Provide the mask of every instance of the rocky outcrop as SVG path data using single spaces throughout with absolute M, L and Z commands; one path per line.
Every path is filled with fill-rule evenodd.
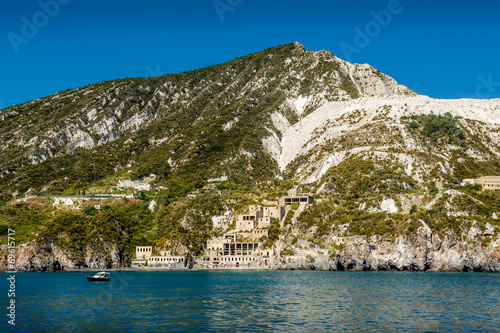
M 325 269 L 326 264 L 330 270 L 355 270 L 362 271 L 366 270 L 379 271 L 464 271 L 487 272 L 500 272 L 500 252 L 498 251 L 499 237 L 491 241 L 488 246 L 483 246 L 482 241 L 464 240 L 459 240 L 452 234 L 439 235 L 431 232 L 429 228 L 425 225 L 420 228 L 415 236 L 409 237 L 398 236 L 395 240 L 379 237 L 372 237 L 367 241 L 352 244 L 348 245 L 326 260 L 321 250 L 317 255 L 311 257 L 315 262 L 308 265 L 318 269 Z M 285 264 L 290 269 L 293 265 Z M 304 267 L 301 263 L 297 268 Z
M 250 264 L 242 261 L 237 267 L 235 263 L 226 264 L 226 269 L 240 269 L 244 268 L 284 270 L 332 270 L 343 271 L 347 270 L 362 271 L 427 271 L 460 272 L 464 271 L 477 272 L 500 272 L 499 236 L 490 242 L 488 246 L 483 246 L 481 241 L 459 240 L 452 234 L 439 235 L 431 232 L 424 224 L 413 237 L 400 236 L 392 240 L 375 235 L 368 240 L 364 237 L 342 237 L 341 242 L 347 245 L 335 253 L 302 239 L 297 242 L 291 254 L 283 255 L 284 243 L 279 241 L 270 255 Z M 53 243 L 42 245 L 36 242 L 19 245 L 16 250 L 16 266 L 18 271 L 52 271 L 82 268 L 104 269 L 124 267 L 126 261 L 116 245 L 110 245 L 99 251 L 92 250 L 89 246 L 85 250 L 83 256 L 76 258 Z M 3 256 L 0 260 L 0 270 L 8 270 L 7 257 Z M 208 264 L 196 261 L 193 268 L 212 268 Z M 162 267 L 161 269 L 183 269 L 189 267 Z
M 17 271 L 57 271 L 61 270 L 85 268 L 100 269 L 106 269 L 124 267 L 125 262 L 123 254 L 115 244 L 106 245 L 99 251 L 94 250 L 88 246 L 80 255 L 74 255 L 55 244 L 42 244 L 35 241 L 17 246 L 15 256 L 16 260 L 15 264 Z M 8 270 L 7 256 L 5 255 L 0 258 L 0 271 L 4 271 Z M 5 249 L 3 249 L 2 253 L 5 253 Z
M 424 222 L 413 236 L 388 237 L 374 236 L 367 239 L 366 236 L 353 236 L 347 237 L 333 236 L 330 241 L 329 250 L 300 237 L 291 245 L 285 242 L 283 237 L 276 241 L 271 251 L 266 251 L 254 261 L 243 260 L 231 261 L 224 261 L 222 267 L 217 265 L 217 269 L 261 269 L 284 270 L 317 270 L 356 271 L 429 271 L 452 272 L 500 272 L 500 234 L 490 241 L 487 246 L 483 245 L 480 238 L 471 239 L 467 237 L 459 240 L 453 233 L 438 234 L 433 232 Z M 211 263 L 200 261 L 195 264 L 193 268 L 211 268 Z

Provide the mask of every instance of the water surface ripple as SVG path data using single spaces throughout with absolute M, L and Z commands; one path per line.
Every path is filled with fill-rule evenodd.
M 359 272 L 275 271 L 213 271 L 145 272 L 112 272 L 112 282 L 88 283 L 83 272 L 40 273 L 18 273 L 16 284 L 17 324 L 14 331 L 25 332 L 183 332 L 290 332 L 380 331 L 385 332 L 500 332 L 500 275 L 480 273 L 429 273 Z M 6 274 L 2 274 L 1 290 L 7 291 Z M 3 328 L 8 326 L 4 315 Z

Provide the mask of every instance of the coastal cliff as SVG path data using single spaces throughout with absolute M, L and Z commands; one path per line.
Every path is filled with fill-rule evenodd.
M 57 271 L 82 268 L 97 269 L 107 269 L 124 267 L 122 254 L 118 249 L 116 245 L 112 245 L 102 251 L 96 251 L 89 247 L 85 248 L 80 257 L 76 258 L 71 252 L 63 250 L 58 246 L 54 244 L 40 244 L 35 241 L 23 244 L 17 246 L 15 257 L 17 271 Z M 0 271 L 8 270 L 7 255 L 0 260 Z
M 500 239 L 496 239 L 490 246 L 484 247 L 480 241 L 473 242 L 456 239 L 453 235 L 442 235 L 432 234 L 427 228 L 423 228 L 416 237 L 408 238 L 400 236 L 393 240 L 380 237 L 372 237 L 369 242 L 364 241 L 360 243 L 346 246 L 326 262 L 322 260 L 323 256 L 318 256 L 313 263 L 302 263 L 304 267 L 335 270 L 348 270 L 397 271 L 431 271 L 454 272 L 460 271 L 479 272 L 500 272 L 500 252 L 495 250 L 499 243 Z M 284 264 L 284 268 L 294 268 L 293 265 Z
M 446 235 L 433 234 L 429 227 L 423 224 L 414 237 L 399 236 L 395 239 L 373 236 L 368 240 L 364 237 L 343 238 L 343 242 L 351 244 L 328 250 L 303 239 L 299 239 L 292 248 L 293 254 L 280 255 L 279 251 L 283 244 L 279 242 L 274 249 L 274 254 L 270 255 L 266 264 L 263 259 L 248 266 L 241 266 L 241 268 L 284 270 L 326 270 L 349 271 L 430 271 L 453 272 L 500 272 L 500 251 L 495 250 L 500 244 L 500 237 L 495 237 L 488 246 L 483 246 L 480 234 L 474 234 L 477 230 L 471 230 L 475 240 L 461 240 L 450 234 Z M 117 247 L 112 246 L 99 254 L 87 247 L 82 258 L 78 260 L 72 259 L 70 255 L 53 244 L 41 246 L 35 242 L 18 246 L 16 257 L 16 266 L 18 271 L 53 271 L 84 268 L 100 269 L 123 268 L 127 264 Z M 200 261 L 195 261 L 192 269 L 206 269 L 211 268 Z M 0 270 L 7 270 L 7 257 L 0 259 Z M 235 265 L 228 265 L 225 269 L 236 269 Z

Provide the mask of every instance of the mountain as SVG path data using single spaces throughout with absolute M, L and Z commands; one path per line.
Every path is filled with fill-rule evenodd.
M 2 192 L 4 200 L 13 192 L 23 193 L 30 189 L 38 193 L 57 193 L 94 183 L 101 179 L 132 171 L 134 178 L 151 173 L 172 172 L 172 177 L 194 173 L 203 179 L 225 175 L 250 182 L 277 176 L 280 171 L 272 159 L 276 155 L 268 146 L 277 142 L 268 135 L 279 138 L 287 128 L 329 101 L 338 101 L 373 95 L 415 95 L 412 91 L 367 65 L 354 65 L 341 60 L 330 53 L 305 51 L 301 44 L 295 43 L 277 47 L 236 59 L 227 63 L 185 73 L 152 78 L 115 80 L 66 91 L 2 110 L 0 127 L 2 152 L 6 158 L 0 162 Z M 92 161 L 97 155 L 100 160 L 98 165 Z M 263 139 L 270 144 L 262 146 Z
M 306 51 L 298 42 L 272 48 L 221 64 L 188 72 L 157 77 L 113 80 L 70 90 L 0 110 L 1 161 L 0 166 L 1 229 L 17 228 L 27 256 L 36 261 L 25 267 L 52 267 L 56 261 L 69 267 L 77 262 L 83 265 L 120 266 L 129 261 L 135 245 L 181 243 L 196 257 L 209 237 L 223 231 L 230 223 L 216 224 L 218 216 L 229 216 L 262 199 L 275 199 L 297 184 L 320 199 L 313 206 L 295 211 L 292 225 L 283 229 L 275 246 L 284 246 L 296 236 L 333 253 L 357 253 L 352 249 L 333 249 L 332 237 L 359 235 L 400 242 L 398 237 L 417 237 L 437 233 L 434 237 L 451 246 L 460 240 L 465 254 L 468 246 L 480 239 L 482 248 L 473 250 L 489 258 L 485 264 L 462 266 L 444 262 L 442 270 L 462 267 L 500 270 L 500 263 L 495 262 L 500 242 L 498 238 L 500 203 L 498 192 L 459 187 L 462 180 L 500 174 L 500 100 L 441 100 L 419 95 L 368 65 L 347 63 L 326 51 Z M 108 199 L 101 214 L 91 211 L 93 201 L 64 202 L 41 198 L 14 201 L 27 195 L 129 194 L 140 191 L 140 200 Z M 213 182 L 222 192 L 221 196 L 205 193 L 190 201 L 185 194 Z M 349 267 L 340 254 L 334 267 Z M 239 204 L 228 204 L 229 198 L 239 198 Z M 55 260 L 54 253 L 64 253 L 64 259 Z M 477 231 L 471 239 L 464 237 L 473 229 Z M 425 242 L 419 241 L 415 247 L 420 249 Z M 424 270 L 426 263 L 414 266 Z M 387 262 L 380 267 L 392 267 Z

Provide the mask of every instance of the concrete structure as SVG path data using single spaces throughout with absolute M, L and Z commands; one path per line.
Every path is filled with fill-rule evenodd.
M 185 256 L 152 256 L 147 259 L 148 265 L 148 267 L 154 267 L 161 268 L 159 267 L 170 268 L 182 268 L 186 266 L 187 261 Z
M 257 227 L 260 228 L 269 228 L 271 224 L 274 219 L 271 217 L 263 217 L 258 220 L 258 224 Z
M 216 251 L 222 251 L 223 245 L 222 245 L 224 241 L 222 238 L 219 238 L 215 239 L 211 239 L 207 240 L 207 250 Z
M 261 251 L 261 255 L 265 258 L 269 258 L 269 257 L 274 255 L 274 250 L 270 249 L 266 249 Z
M 463 186 L 470 185 L 474 185 L 476 180 L 474 179 L 464 179 L 461 183 L 460 185 Z
M 461 185 L 462 186 L 478 184 L 482 186 L 483 190 L 487 189 L 490 190 L 495 190 L 500 189 L 500 176 L 484 176 L 477 179 L 466 179 L 462 180 Z
M 279 221 L 281 221 L 285 215 L 285 208 L 282 206 L 271 206 L 249 205 L 249 213 L 237 215 L 236 220 L 236 231 L 251 231 L 257 228 L 268 228 L 273 220 L 271 219 L 276 219 Z
M 271 217 L 276 219 L 280 221 L 284 218 L 285 214 L 285 207 L 277 205 L 275 206 L 268 207 L 266 206 L 262 207 L 263 213 L 262 211 L 262 216 L 265 217 Z
M 302 203 L 311 204 L 314 200 L 313 196 L 312 196 L 308 194 L 301 194 L 292 196 L 291 195 L 285 196 L 279 199 L 279 204 L 282 206 L 288 206 L 292 204 L 293 203 Z
M 177 269 L 181 269 L 185 267 L 187 263 L 187 257 L 184 255 L 173 255 L 172 250 L 159 250 L 160 256 L 155 256 L 151 255 L 156 251 L 154 246 L 136 246 L 136 259 L 131 261 L 131 267 L 145 267 L 147 264 L 147 267 L 160 268 L 160 267 Z
M 500 189 L 500 176 L 484 176 L 477 179 L 476 179 L 474 183 L 482 185 L 482 188 L 488 190 L 495 190 Z
M 223 246 L 223 255 L 225 256 L 244 255 L 242 256 L 251 255 L 253 251 L 254 254 L 255 253 L 261 244 L 260 242 L 235 242 L 233 243 L 224 243 Z
M 236 230 L 239 231 L 250 231 L 254 229 L 257 225 L 257 220 L 255 219 L 244 219 L 240 220 L 237 220 L 236 223 Z
M 229 266 L 234 266 L 235 268 L 246 267 L 250 268 L 255 261 L 259 259 L 258 258 L 254 256 L 226 256 L 221 258 L 221 260 L 219 264 L 224 267 Z M 218 267 L 214 265 L 213 267 Z
M 270 206 L 254 205 L 249 206 L 248 213 L 236 215 L 236 228 L 223 236 L 215 239 L 211 239 L 207 241 L 207 245 L 201 260 L 204 267 L 229 267 L 233 268 L 246 267 L 263 267 L 268 266 L 273 255 L 273 251 L 269 249 L 263 249 L 262 237 L 269 237 L 269 228 L 276 219 L 280 223 L 285 216 L 286 210 L 285 204 L 289 205 L 293 202 L 308 203 L 313 203 L 313 197 L 309 195 L 301 195 L 287 196 L 280 198 L 281 205 Z
M 357 236 L 339 237 L 335 237 L 331 240 L 337 245 L 344 245 L 349 246 L 359 244 L 365 244 L 366 242 L 367 237 L 364 235 L 355 235 Z
M 154 246 L 137 246 L 136 249 L 136 259 L 146 259 L 151 256 L 155 249 Z
M 252 235 L 256 237 L 258 239 L 264 236 L 267 237 L 269 233 L 267 228 L 257 228 L 252 231 Z
M 144 267 L 147 265 L 147 259 L 135 259 L 131 260 L 131 267 L 135 268 L 139 268 Z
M 131 260 L 131 266 L 134 267 L 142 267 L 146 266 L 149 257 L 151 257 L 155 249 L 154 246 L 137 246 L 136 249 L 136 259 Z
M 213 267 L 222 267 L 231 266 L 240 267 L 239 264 L 248 264 L 255 261 L 260 258 L 259 251 L 262 246 L 262 242 L 246 241 L 238 241 L 238 236 L 235 234 L 227 234 L 222 237 L 207 241 L 207 246 L 202 260 L 208 263 Z
M 237 215 L 236 220 L 236 230 L 239 231 L 251 231 L 257 227 L 258 219 L 262 217 L 262 207 L 253 205 L 249 207 L 250 212 L 246 214 L 243 214 Z

